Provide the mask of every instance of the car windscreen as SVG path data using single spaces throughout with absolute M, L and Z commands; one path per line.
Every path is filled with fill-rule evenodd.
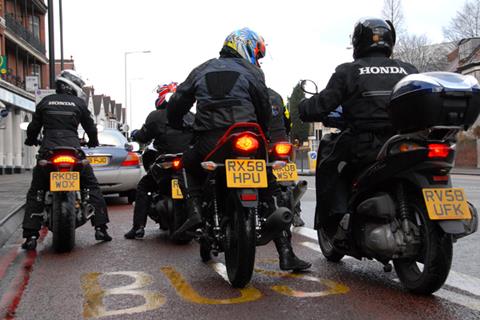
M 125 144 L 129 142 L 127 140 L 120 132 L 111 130 L 106 130 L 98 133 L 98 137 L 100 145 L 101 146 L 113 146 L 124 147 Z

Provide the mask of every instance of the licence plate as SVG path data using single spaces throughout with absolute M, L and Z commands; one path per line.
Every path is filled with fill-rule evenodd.
M 108 157 L 104 156 L 88 156 L 87 158 L 89 161 L 91 165 L 107 165 L 108 163 Z
M 467 220 L 471 219 L 471 215 L 464 190 L 460 188 L 427 188 L 422 190 L 428 213 L 431 220 Z
M 268 185 L 267 181 L 266 164 L 265 160 L 235 159 L 227 159 L 225 162 L 227 183 L 227 187 L 232 188 L 266 188 Z
M 172 192 L 171 197 L 172 195 L 172 199 L 183 199 L 183 195 L 180 188 L 179 184 L 178 179 L 172 179 L 171 182 L 171 186 Z
M 80 191 L 80 173 L 73 171 L 71 172 L 50 172 L 50 192 L 71 191 Z
M 297 168 L 295 163 L 290 162 L 286 164 L 283 168 L 275 170 L 274 168 L 273 173 L 275 176 L 277 181 L 297 181 L 298 179 Z

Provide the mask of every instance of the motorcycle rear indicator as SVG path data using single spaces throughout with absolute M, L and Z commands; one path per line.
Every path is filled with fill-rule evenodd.
M 247 133 L 248 134 L 243 134 L 236 138 L 234 142 L 234 149 L 239 152 L 242 153 L 252 153 L 258 150 L 259 144 L 258 140 L 252 135 Z
M 180 159 L 175 159 L 175 161 L 174 159 L 172 163 L 173 169 L 177 170 L 180 169 L 181 169 L 182 164 Z
M 76 159 L 74 157 L 66 155 L 58 155 L 52 159 L 52 163 L 61 166 L 68 165 L 72 165 L 76 163 Z
M 444 144 L 429 144 L 428 147 L 428 158 L 446 158 L 449 156 L 451 149 L 448 145 Z
M 139 155 L 134 152 L 128 152 L 128 154 L 126 158 L 122 163 L 121 166 L 139 166 L 140 162 Z
M 278 143 L 274 146 L 274 150 L 277 155 L 281 157 L 282 157 L 290 155 L 292 149 L 292 145 L 289 143 Z

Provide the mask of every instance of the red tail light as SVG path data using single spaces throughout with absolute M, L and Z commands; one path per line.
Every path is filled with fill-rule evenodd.
M 77 160 L 76 159 L 75 157 L 67 155 L 57 155 L 52 159 L 52 163 L 56 165 L 63 166 L 67 165 L 71 165 L 75 164 Z
M 234 149 L 239 152 L 242 153 L 252 153 L 258 150 L 259 144 L 258 140 L 252 134 L 246 133 L 245 134 L 241 134 L 234 142 Z
M 172 163 L 172 165 L 173 169 L 177 170 L 181 169 L 182 166 L 181 159 L 174 159 Z
M 286 142 L 283 142 L 275 144 L 274 149 L 275 154 L 281 157 L 289 156 L 291 154 L 292 148 L 292 144 Z
M 140 159 L 137 153 L 133 152 L 128 152 L 128 154 L 125 160 L 122 162 L 121 166 L 139 166 L 140 162 Z
M 447 158 L 449 155 L 451 150 L 449 146 L 445 144 L 429 144 L 428 147 L 428 157 L 431 158 Z

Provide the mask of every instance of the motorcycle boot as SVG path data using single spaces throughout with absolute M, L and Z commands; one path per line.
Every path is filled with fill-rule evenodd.
M 188 217 L 184 224 L 177 229 L 171 237 L 176 238 L 180 236 L 187 231 L 193 231 L 197 228 L 202 224 L 201 208 L 200 197 L 189 197 L 186 201 L 187 208 L 188 212 L 187 213 Z
M 112 239 L 112 237 L 108 234 L 106 225 L 101 225 L 103 226 L 96 226 L 95 229 L 95 239 L 99 241 L 111 241 Z
M 127 232 L 124 236 L 127 239 L 136 239 L 143 238 L 145 233 L 144 227 L 142 226 L 133 226 L 131 230 Z
M 280 269 L 286 271 L 292 270 L 295 271 L 302 271 L 307 269 L 311 267 L 311 263 L 302 260 L 295 255 L 292 248 L 289 237 L 284 233 L 279 237 L 273 240 L 275 244 L 279 257 L 279 261 Z
M 25 241 L 21 246 L 22 249 L 29 251 L 33 251 L 36 249 L 37 245 L 37 237 L 35 236 L 29 236 L 31 237 L 27 237 Z
M 343 216 L 338 224 L 337 229 L 333 237 L 333 243 L 334 247 L 344 251 L 348 251 L 350 247 L 348 241 L 349 241 L 350 219 L 350 214 L 345 214 Z

